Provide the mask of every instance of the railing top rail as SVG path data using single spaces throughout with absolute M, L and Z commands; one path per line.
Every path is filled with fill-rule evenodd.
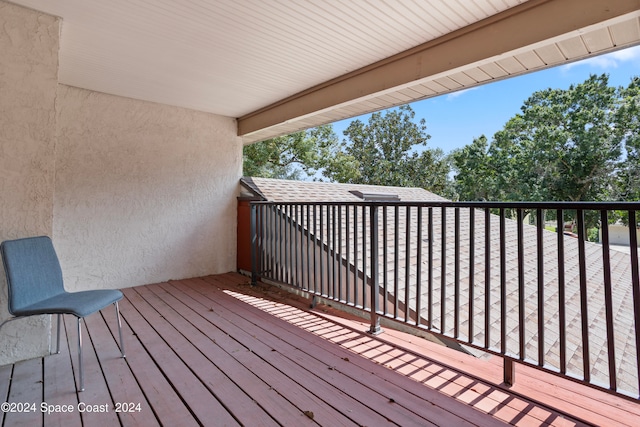
M 409 206 L 436 207 L 487 208 L 522 209 L 570 209 L 597 210 L 640 210 L 640 202 L 620 202 L 616 201 L 608 202 L 551 201 L 539 202 L 528 201 L 510 202 L 484 201 L 461 201 L 457 202 L 451 201 L 344 201 L 338 202 L 334 201 L 318 202 L 284 202 L 262 201 L 253 201 L 249 203 L 253 205 L 304 206 L 312 206 L 316 205 L 329 206 Z

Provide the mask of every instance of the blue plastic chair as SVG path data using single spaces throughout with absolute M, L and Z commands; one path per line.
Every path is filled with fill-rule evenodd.
M 71 292 L 65 292 L 60 264 L 51 240 L 48 236 L 35 237 L 5 241 L 0 244 L 0 250 L 8 284 L 8 308 L 13 317 L 0 324 L 0 328 L 10 321 L 27 316 L 47 314 L 57 314 L 57 346 L 56 353 L 60 353 L 61 314 L 73 314 L 77 319 L 79 377 L 79 390 L 84 392 L 84 381 L 82 347 L 82 319 L 114 303 L 116 310 L 121 354 L 124 359 L 125 354 L 118 303 L 123 297 L 121 290 L 106 289 Z

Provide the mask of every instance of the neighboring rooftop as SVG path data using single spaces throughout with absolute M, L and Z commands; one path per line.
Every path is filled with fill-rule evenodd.
M 243 177 L 240 182 L 245 188 L 249 189 L 267 201 L 280 202 L 362 202 L 364 198 L 354 193 L 372 196 L 376 194 L 397 196 L 402 202 L 417 201 L 446 201 L 447 199 L 425 190 L 421 188 L 352 184 L 331 183 L 325 182 L 284 180 L 267 178 Z
M 409 188 L 292 181 L 258 178 L 243 178 L 242 183 L 266 200 L 276 202 L 355 202 L 364 200 L 351 192 L 387 194 L 397 195 L 402 202 L 442 201 L 447 200 L 420 188 Z M 632 394 L 638 394 L 638 383 L 631 275 L 630 255 L 612 249 L 610 253 L 614 317 L 616 366 L 618 387 Z M 585 241 L 586 266 L 591 377 L 605 384 L 608 371 L 602 250 L 602 245 Z M 380 283 L 387 283 L 389 292 L 393 292 L 397 280 L 399 301 L 404 301 L 407 277 L 411 287 L 415 288 L 418 266 L 416 236 L 418 217 L 415 207 L 409 213 L 403 208 L 398 211 L 391 209 L 387 212 L 387 246 L 392 247 L 398 238 L 398 265 L 391 255 L 386 263 L 387 277 L 382 277 L 384 268 L 380 268 Z M 578 377 L 582 376 L 581 310 L 578 239 L 564 237 L 564 256 L 567 369 Z M 454 216 L 452 212 L 446 216 L 447 250 L 443 258 L 441 245 L 442 211 L 436 207 L 432 211 L 434 235 L 432 243 L 433 263 L 432 326 L 438 331 L 441 327 L 441 265 L 446 264 L 446 314 L 444 333 L 453 334 L 454 281 L 453 252 Z M 558 252 L 557 233 L 543 229 L 544 309 L 545 336 L 544 341 L 545 364 L 559 369 L 559 329 Z M 525 305 L 525 346 L 527 359 L 537 360 L 538 351 L 538 288 L 536 226 L 524 225 L 523 230 Z M 519 347 L 518 237 L 516 221 L 506 218 L 505 223 L 505 245 L 507 312 L 507 347 L 510 354 L 518 355 Z M 484 325 L 485 237 L 485 218 L 482 210 L 474 214 L 474 322 L 475 327 L 474 342 L 484 342 L 485 336 L 480 325 Z M 500 348 L 500 265 L 499 216 L 490 215 L 491 282 L 490 341 L 493 347 Z M 471 236 L 470 209 L 461 208 L 459 238 L 461 243 L 459 280 L 460 298 L 460 336 L 464 337 L 468 328 L 470 270 L 469 247 Z M 338 248 L 344 262 L 366 259 L 365 274 L 370 275 L 368 253 L 352 253 L 362 249 L 354 240 L 353 234 L 346 233 Z M 429 268 L 426 258 L 429 243 L 426 234 L 429 216 L 422 214 L 422 234 L 421 282 L 425 283 Z M 427 287 L 423 283 L 421 295 L 421 317 L 428 318 L 428 302 Z M 304 217 L 304 212 L 300 212 L 299 224 L 310 224 Z M 410 295 L 410 307 L 416 307 L 414 291 Z M 357 220 L 360 225 L 365 215 L 359 215 Z M 394 228 L 396 212 L 399 228 Z M 363 270 L 359 264 L 351 268 Z M 381 237 L 380 248 L 386 244 Z M 346 256 L 347 247 L 352 252 Z M 407 219 L 410 231 L 407 235 Z

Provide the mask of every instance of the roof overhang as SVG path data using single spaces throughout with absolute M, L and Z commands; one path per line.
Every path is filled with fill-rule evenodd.
M 598 0 L 532 0 L 373 64 L 321 84 L 239 118 L 238 133 L 248 143 L 347 118 L 456 91 L 574 61 L 635 45 L 640 42 L 640 0 L 626 0 L 606 2 Z
M 237 118 L 238 132 L 245 144 L 518 75 L 640 44 L 640 0 L 430 0 L 410 1 L 388 0 L 277 1 L 236 0 L 158 1 L 136 0 L 9 0 L 15 3 L 62 18 L 59 59 L 59 82 L 70 86 Z

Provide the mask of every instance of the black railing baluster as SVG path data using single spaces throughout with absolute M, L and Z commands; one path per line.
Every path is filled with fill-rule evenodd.
M 311 290 L 311 205 L 307 205 L 306 219 L 307 219 L 307 260 L 307 285 L 306 289 Z M 315 284 L 315 279 L 314 282 Z
M 336 271 L 338 267 L 337 256 L 337 248 L 336 210 L 335 204 L 331 209 L 331 220 L 332 236 L 331 267 L 332 279 L 331 294 L 331 298 L 337 299 L 337 291 L 336 287 L 337 279 Z
M 293 245 L 291 244 L 293 241 L 293 222 L 291 219 L 293 216 L 293 205 L 289 205 L 287 208 L 286 218 L 287 230 L 288 235 L 285 239 L 288 251 L 287 252 L 287 258 L 285 262 L 288 266 L 287 273 L 287 282 L 292 282 L 295 276 L 293 254 Z
M 259 247 L 260 251 L 260 259 L 258 268 L 259 268 L 258 273 L 261 277 L 265 275 L 265 272 L 268 268 L 268 257 L 267 259 L 268 251 L 268 228 L 265 224 L 267 213 L 270 207 L 262 205 L 259 205 L 259 213 L 257 225 L 259 236 L 261 243 Z
M 538 366 L 544 366 L 545 360 L 545 349 L 544 332 L 545 314 L 544 285 L 544 249 L 543 232 L 545 224 L 544 217 L 544 213 L 542 209 L 538 208 L 536 211 L 536 219 L 537 259 L 537 285 L 538 333 Z
M 454 210 L 454 338 L 459 338 L 460 318 L 460 208 L 456 207 Z
M 343 237 L 342 214 L 342 205 L 338 205 L 338 220 L 337 218 L 338 225 L 338 241 L 339 243 L 338 248 L 338 252 L 336 261 L 336 265 L 338 269 L 338 293 L 337 297 L 338 301 L 343 301 L 342 294 L 343 277 L 342 270 L 342 262 L 343 258 L 342 247 Z
M 266 277 L 274 279 L 274 257 L 275 251 L 274 240 L 275 242 L 274 229 L 273 215 L 274 205 L 269 205 L 267 212 L 267 220 L 268 228 L 267 226 L 268 240 L 267 244 L 269 253 L 268 258 L 268 272 L 266 275 Z
M 383 305 L 382 309 L 384 316 L 388 315 L 387 299 L 389 294 L 388 293 L 388 228 L 387 224 L 388 220 L 388 216 L 387 205 L 383 205 L 383 217 L 382 221 L 383 229 L 383 243 L 382 247 L 383 251 L 383 258 L 382 262 L 383 272 Z
M 637 227 L 638 223 L 636 217 L 636 210 L 629 210 L 628 214 L 629 218 L 630 255 L 632 276 L 632 281 L 631 285 L 633 290 L 634 327 L 635 333 L 636 355 L 636 364 L 638 384 L 638 390 L 640 390 L 640 278 L 638 260 L 638 246 Z M 637 398 L 640 391 L 635 393 Z
M 433 208 L 429 206 L 428 211 L 428 227 L 427 231 L 428 249 L 428 295 L 427 299 L 428 307 L 428 327 L 431 331 L 433 327 L 433 255 L 433 233 L 434 235 L 433 226 Z
M 283 258 L 284 274 L 284 281 L 290 284 L 291 280 L 291 275 L 290 277 L 291 267 L 290 257 L 291 251 L 290 228 L 291 227 L 290 220 L 290 205 L 283 205 L 282 215 L 281 222 L 282 220 L 284 239 L 284 249 L 283 253 L 284 259 Z
M 617 388 L 617 381 L 615 355 L 615 338 L 613 326 L 613 306 L 611 273 L 610 250 L 609 231 L 607 210 L 601 210 L 600 215 L 602 238 L 603 271 L 605 307 L 606 324 L 607 334 L 608 363 L 609 371 L 609 388 L 615 391 Z
M 371 263 L 370 269 L 371 269 L 370 313 L 371 317 L 369 333 L 374 334 L 378 334 L 381 332 L 380 321 L 378 314 L 379 310 L 379 273 L 378 258 L 379 254 L 378 237 L 378 207 L 374 205 L 369 207 L 370 231 Z
M 469 254 L 469 277 L 468 281 L 469 291 L 469 303 L 468 314 L 469 318 L 468 339 L 469 344 L 474 342 L 474 305 L 475 297 L 474 293 L 475 283 L 475 210 L 472 206 L 469 210 Z
M 405 297 L 404 306 L 404 321 L 408 323 L 410 316 L 410 303 L 409 305 L 410 287 L 411 282 L 410 280 L 411 264 L 410 266 L 411 250 L 411 207 L 407 205 L 405 213 L 405 275 L 405 280 L 404 293 Z
M 517 209 L 517 241 L 518 263 L 518 313 L 519 319 L 518 323 L 519 335 L 519 360 L 523 361 L 526 357 L 526 344 L 525 339 L 526 327 L 525 320 L 526 316 L 525 309 L 525 281 L 524 258 L 524 240 L 523 233 L 524 223 L 523 225 L 524 217 L 522 209 Z
M 318 294 L 318 287 L 317 289 L 318 281 L 318 247 L 322 242 L 318 240 L 317 229 L 318 224 L 317 211 L 317 206 L 315 203 L 313 206 L 313 233 L 314 237 L 313 242 L 313 272 L 314 282 L 313 287 L 314 293 Z
M 350 256 L 351 250 L 350 245 L 351 239 L 351 234 L 349 226 L 349 220 L 351 208 L 348 204 L 345 210 L 345 223 L 346 245 L 346 261 L 345 280 L 346 284 L 345 295 L 345 300 L 347 304 L 352 303 L 351 298 L 351 276 L 350 272 L 351 266 L 351 254 Z
M 353 304 L 358 307 L 358 296 L 359 290 L 358 281 L 359 277 L 358 272 L 358 255 L 359 251 L 358 238 L 358 206 L 354 206 L 354 219 L 353 223 L 354 233 L 354 291 Z M 363 280 L 365 280 L 364 273 L 363 271 Z
M 499 214 L 499 246 L 500 268 L 500 346 L 502 355 L 507 353 L 507 313 L 506 270 L 506 241 L 505 218 L 505 209 L 500 207 Z
M 446 227 L 447 227 L 446 220 L 446 207 L 442 206 L 441 211 L 441 274 L 441 332 L 446 334 L 446 295 L 447 297 L 446 286 L 447 281 L 446 278 L 447 270 L 446 266 L 447 262 L 447 250 Z
M 362 208 L 362 270 L 363 274 L 362 287 L 362 306 L 365 310 L 367 307 L 367 294 L 366 290 L 369 285 L 367 278 L 367 233 L 366 220 L 367 222 L 366 206 L 363 205 Z
M 294 205 L 294 221 L 293 225 L 294 237 L 294 258 L 293 262 L 294 264 L 295 280 L 295 284 L 297 287 L 301 287 L 300 276 L 300 266 L 299 260 L 300 256 L 299 245 L 299 241 L 301 237 L 301 233 L 298 232 L 300 223 L 298 213 L 298 205 Z
M 283 235 L 282 231 L 283 227 L 282 220 L 283 222 L 282 208 L 281 204 L 277 208 L 276 224 L 277 230 L 278 255 L 277 259 L 278 271 L 277 280 L 284 281 L 283 260 Z
M 640 278 L 638 259 L 637 212 L 640 202 L 561 202 L 504 203 L 435 201 L 414 203 L 392 202 L 318 203 L 251 202 L 251 284 L 267 279 L 369 311 L 373 333 L 379 328 L 380 316 L 391 317 L 406 324 L 500 356 L 504 359 L 504 381 L 507 386 L 515 380 L 515 363 L 522 363 L 599 389 L 626 396 L 640 390 Z M 628 211 L 630 258 L 613 249 L 614 235 L 608 224 L 612 211 Z M 545 245 L 551 237 L 545 226 L 545 215 L 549 209 L 555 209 L 557 262 L 549 263 L 551 254 Z M 596 355 L 607 351 L 608 386 L 592 383 Z M 601 248 L 587 241 L 586 217 L 598 212 L 601 228 Z M 601 316 L 606 329 L 606 339 L 592 340 L 590 313 Z M 578 234 L 576 239 L 564 236 L 564 212 L 576 212 Z M 582 357 L 582 379 L 568 374 L 570 354 L 575 359 Z M 476 232 L 484 219 L 484 254 L 479 256 L 476 244 Z M 475 286 L 484 287 L 484 325 L 474 320 L 483 306 Z M 621 289 L 628 292 L 630 284 L 634 300 L 618 302 Z M 527 210 L 536 216 L 535 228 L 523 222 Z M 622 332 L 631 318 L 636 328 L 626 337 Z M 581 354 L 569 353 L 569 341 L 582 347 Z M 526 349 L 537 345 L 537 358 L 527 357 Z M 558 342 L 553 342 L 556 332 L 545 328 L 558 321 Z M 434 227 L 434 209 L 440 209 L 440 227 Z M 435 279 L 440 274 L 440 295 L 434 295 Z M 511 237 L 516 234 L 517 253 L 512 254 Z M 468 300 L 468 329 L 464 323 L 467 313 L 460 311 Z M 632 354 L 621 358 L 621 343 Z M 518 355 L 509 347 L 518 338 Z M 484 209 L 484 218 L 475 213 L 475 209 Z M 482 334 L 485 342 L 476 342 L 475 336 Z M 447 222 L 448 209 L 455 210 Z M 514 211 L 515 222 L 507 213 Z M 432 247 L 439 238 L 440 247 Z M 509 334 L 517 328 L 517 337 Z M 567 337 L 575 329 L 574 337 Z
M 491 219 L 490 208 L 486 207 L 485 210 L 485 278 L 484 300 L 484 325 L 485 343 L 484 347 L 488 350 L 491 346 L 490 339 L 490 323 L 491 287 L 491 225 L 490 223 Z
M 421 279 L 422 261 L 422 206 L 417 206 L 417 236 L 416 241 L 417 247 L 416 274 L 416 310 L 415 308 L 416 316 L 416 325 L 419 325 L 421 322 L 421 285 L 422 277 Z
M 394 208 L 394 262 L 393 266 L 394 270 L 394 312 L 393 317 L 398 320 L 399 316 L 399 207 L 397 204 Z
M 257 278 L 259 269 L 257 259 L 258 256 L 257 251 L 257 227 L 258 207 L 254 204 L 250 204 L 250 249 L 252 274 L 251 275 L 251 285 L 255 286 L 257 283 Z
M 565 375 L 566 372 L 567 360 L 566 341 L 566 308 L 565 285 L 565 262 L 564 239 L 564 211 L 561 209 L 557 209 L 557 227 L 558 265 L 558 300 L 559 322 L 560 367 L 560 372 Z
M 579 274 L 580 296 L 580 307 L 581 319 L 582 341 L 583 371 L 584 381 L 589 382 L 591 378 L 590 365 L 589 340 L 588 298 L 586 264 L 585 235 L 585 229 L 584 210 L 578 209 L 576 213 L 577 217 L 579 253 Z
M 324 235 L 325 210 L 325 206 L 320 205 L 319 220 L 319 240 L 318 244 L 319 248 L 319 262 L 320 284 L 320 295 L 327 295 L 324 291 L 325 287 L 325 283 L 324 279 L 325 273 L 324 267 L 325 249 L 326 245 Z

